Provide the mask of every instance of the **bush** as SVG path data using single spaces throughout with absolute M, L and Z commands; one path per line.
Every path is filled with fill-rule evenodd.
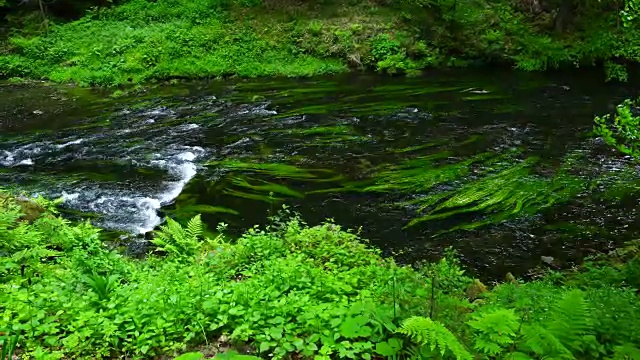
M 32 221 L 24 220 L 16 199 L 5 196 L 0 203 L 0 237 L 7 240 L 0 244 L 0 330 L 9 329 L 13 340 L 19 338 L 18 352 L 24 355 L 53 358 L 136 356 L 146 358 L 180 353 L 206 344 L 247 349 L 262 357 L 285 358 L 292 355 L 305 358 L 362 358 L 412 356 L 431 358 L 451 355 L 459 359 L 499 356 L 554 356 L 594 358 L 633 353 L 640 342 L 640 309 L 637 295 L 625 285 L 597 283 L 595 287 L 590 286 L 593 268 L 560 287 L 546 280 L 529 283 L 500 285 L 488 293 L 482 284 L 474 296 L 486 298 L 469 304 L 464 291 L 471 282 L 452 255 L 435 264 L 427 264 L 419 270 L 400 266 L 363 244 L 356 235 L 330 223 L 310 228 L 297 218 L 277 220 L 268 230 L 253 228 L 232 245 L 220 237 L 211 240 L 204 238 L 202 224 L 197 216 L 184 228 L 170 220 L 154 240 L 166 257 L 151 255 L 141 260 L 130 259 L 110 250 L 99 241 L 99 230 L 86 223 L 73 224 L 48 211 Z M 43 207 L 55 211 L 51 203 L 39 199 Z
M 637 103 L 630 100 L 626 100 L 617 107 L 616 113 L 612 115 L 608 114 L 601 117 L 596 117 L 594 129 L 595 134 L 601 137 L 608 144 L 614 147 L 625 154 L 630 155 L 636 158 L 640 158 L 640 117 L 638 114 Z

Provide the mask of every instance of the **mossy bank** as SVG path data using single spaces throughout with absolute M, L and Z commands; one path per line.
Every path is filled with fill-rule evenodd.
M 0 9 L 9 10 L 9 34 L 3 43 L 0 58 L 0 76 L 6 78 L 48 79 L 55 82 L 71 82 L 86 86 L 112 86 L 178 78 L 200 78 L 230 76 L 306 76 L 366 69 L 389 73 L 414 74 L 423 68 L 496 64 L 528 70 L 543 70 L 565 66 L 604 65 L 609 78 L 626 79 L 625 65 L 639 60 L 640 31 L 634 17 L 620 15 L 626 2 L 540 1 L 386 1 L 380 0 L 322 1 L 156 0 L 130 0 L 106 7 L 106 2 L 96 2 L 84 17 L 77 19 L 77 14 L 55 17 L 55 11 L 45 12 L 40 16 L 21 17 L 11 12 L 29 8 L 15 2 L 0 2 Z

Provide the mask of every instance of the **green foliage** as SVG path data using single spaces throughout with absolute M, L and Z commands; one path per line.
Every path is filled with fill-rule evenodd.
M 420 317 L 412 317 L 404 321 L 398 332 L 406 335 L 422 346 L 427 346 L 432 351 L 438 350 L 439 354 L 443 357 L 449 352 L 455 356 L 458 360 L 462 359 L 469 360 L 474 358 L 464 347 L 454 335 L 443 325 L 428 318 Z
M 11 351 L 19 338 L 19 353 L 41 359 L 134 357 L 153 358 L 183 354 L 178 359 L 200 359 L 203 354 L 183 352 L 225 340 L 230 348 L 248 349 L 251 354 L 241 355 L 232 351 L 215 356 L 220 359 L 288 358 L 292 357 L 370 359 L 375 357 L 412 358 L 622 358 L 637 355 L 640 338 L 640 303 L 637 295 L 620 274 L 637 275 L 633 243 L 624 254 L 629 265 L 590 264 L 583 272 L 526 283 L 501 285 L 484 293 L 481 301 L 469 304 L 464 289 L 471 282 L 451 254 L 436 264 L 427 264 L 418 270 L 383 259 L 378 251 L 367 247 L 357 236 L 332 223 L 309 227 L 299 219 L 279 217 L 266 229 L 255 227 L 231 244 L 220 237 L 210 242 L 202 242 L 202 223 L 197 216 L 185 226 L 170 222 L 155 236 L 167 256 L 152 254 L 143 259 L 130 259 L 101 245 L 95 228 L 85 223 L 74 224 L 48 212 L 30 222 L 23 220 L 16 198 L 4 197 L 0 204 L 0 260 L 0 329 L 11 329 L 11 334 L 2 338 L 3 350 Z M 601 273 L 609 277 L 595 281 Z
M 249 77 L 282 75 L 303 76 L 341 72 L 349 68 L 374 69 L 382 72 L 414 74 L 421 69 L 440 66 L 462 66 L 478 63 L 510 64 L 520 69 L 535 71 L 566 66 L 580 66 L 604 63 L 608 79 L 626 80 L 626 64 L 640 61 L 640 29 L 635 12 L 637 5 L 632 1 L 567 1 L 560 3 L 556 1 L 416 0 L 372 0 L 350 1 L 230 0 L 158 1 L 130 0 L 105 9 L 103 1 L 79 20 L 48 26 L 46 35 L 39 15 L 34 31 L 25 31 L 27 26 L 17 23 L 0 59 L 0 77 L 43 78 L 58 82 L 73 82 L 85 86 L 118 86 L 132 83 L 179 78 L 204 78 L 236 75 Z M 87 2 L 69 1 L 74 7 L 87 8 Z
M 0 347 L 3 349 L 0 353 L 0 360 L 12 360 L 16 350 L 18 344 L 19 338 L 18 334 L 12 336 L 8 334 L 0 337 Z
M 185 353 L 173 359 L 176 360 L 199 360 L 205 357 L 204 356 L 202 353 L 198 352 L 192 352 L 188 353 Z
M 197 215 L 190 220 L 185 229 L 175 220 L 168 218 L 167 225 L 161 226 L 155 237 L 152 241 L 158 248 L 158 250 L 179 257 L 181 256 L 192 257 L 200 252 L 203 242 L 202 238 L 204 227 L 200 215 Z
M 475 221 L 470 222 L 453 229 L 471 229 L 517 217 L 536 214 L 553 205 L 567 201 L 588 185 L 584 181 L 570 174 L 572 166 L 571 158 L 567 158 L 565 162 L 552 178 L 547 178 L 534 175 L 534 168 L 540 159 L 530 158 L 522 160 L 514 159 L 514 155 L 494 156 L 490 154 L 480 154 L 465 160 L 456 162 L 444 161 L 451 153 L 444 152 L 433 155 L 413 158 L 404 161 L 398 165 L 382 167 L 375 176 L 375 182 L 363 187 L 362 191 L 414 194 L 419 193 L 423 195 L 410 201 L 417 209 L 418 216 L 406 225 L 413 226 L 426 221 L 432 221 L 450 217 L 457 214 L 474 214 L 482 216 Z M 448 191 L 432 191 L 443 184 L 454 189 Z M 473 177 L 466 176 L 470 171 L 471 166 L 477 167 Z M 407 206 L 406 201 L 399 205 Z
M 85 277 L 86 283 L 97 296 L 100 302 L 104 301 L 108 301 L 110 297 L 118 283 L 118 279 L 116 275 L 104 276 L 98 275 L 97 273 L 93 273 L 93 274 Z
M 214 359 L 223 360 L 260 360 L 260 358 L 255 356 L 249 355 L 242 355 L 235 351 L 232 350 L 225 353 L 217 355 Z
M 599 117 L 595 117 L 595 123 L 594 130 L 595 134 L 603 138 L 606 143 L 614 147 L 625 154 L 630 155 L 636 158 L 640 158 L 640 117 L 636 113 L 636 102 L 630 100 L 626 100 L 617 107 L 617 111 L 613 116 L 609 114 Z
M 476 315 L 468 324 L 476 333 L 474 347 L 482 353 L 492 356 L 499 354 L 505 350 L 505 348 L 512 344 L 517 334 L 519 323 L 518 318 L 512 309 L 498 309 Z

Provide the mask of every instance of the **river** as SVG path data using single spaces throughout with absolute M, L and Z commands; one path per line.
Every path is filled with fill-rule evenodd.
M 496 70 L 456 71 L 427 72 L 422 77 L 404 78 L 357 74 L 321 78 L 203 81 L 160 86 L 132 95 L 111 98 L 108 91 L 41 84 L 0 86 L 0 185 L 35 195 L 62 197 L 65 216 L 90 219 L 99 226 L 136 235 L 155 229 L 166 215 L 184 221 L 199 212 L 213 231 L 220 221 L 229 224 L 229 231 L 236 234 L 255 224 L 263 224 L 286 203 L 312 225 L 329 218 L 346 228 L 359 230 L 386 254 L 408 263 L 436 258 L 452 245 L 472 271 L 485 277 L 500 278 L 508 271 L 521 275 L 541 263 L 541 256 L 551 256 L 564 268 L 597 251 L 608 250 L 640 233 L 639 209 L 640 167 L 590 135 L 594 115 L 611 112 L 617 103 L 636 94 L 630 85 L 607 84 L 592 70 L 539 75 Z

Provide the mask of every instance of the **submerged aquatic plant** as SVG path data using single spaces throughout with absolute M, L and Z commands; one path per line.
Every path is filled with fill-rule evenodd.
M 470 229 L 491 223 L 495 223 L 524 214 L 534 214 L 557 203 L 565 201 L 583 189 L 584 181 L 560 171 L 554 178 L 544 178 L 531 174 L 532 167 L 537 162 L 537 158 L 529 158 L 519 163 L 494 173 L 490 173 L 485 176 L 467 183 L 456 189 L 442 194 L 437 194 L 433 197 L 428 196 L 415 202 L 421 206 L 419 211 L 426 210 L 426 214 L 411 221 L 407 226 L 411 226 L 421 222 L 443 218 L 464 213 L 485 213 L 484 219 L 464 225 L 458 228 Z
M 399 165 L 388 167 L 378 172 L 373 183 L 361 188 L 366 192 L 397 193 L 408 195 L 421 194 L 418 198 L 408 201 L 403 201 L 395 204 L 402 206 L 412 205 L 417 206 L 418 216 L 408 223 L 408 227 L 424 222 L 451 217 L 455 215 L 467 213 L 480 214 L 481 218 L 476 221 L 458 226 L 453 229 L 471 229 L 492 223 L 496 223 L 525 214 L 534 214 L 545 208 L 567 200 L 583 189 L 585 184 L 583 180 L 569 174 L 566 168 L 572 159 L 551 178 L 545 178 L 531 173 L 538 161 L 537 157 L 518 161 L 514 154 L 499 155 L 483 153 L 462 161 L 451 162 L 451 153 L 445 152 L 436 154 L 409 159 Z
M 439 165 L 438 161 L 449 157 L 453 154 L 446 152 L 432 154 L 434 155 L 423 156 L 407 160 L 399 165 L 385 168 L 376 174 L 375 184 L 365 187 L 363 191 L 382 192 L 400 192 L 413 193 L 429 190 L 436 185 L 459 179 L 469 174 L 469 166 L 475 163 L 487 158 L 489 154 L 482 154 L 464 161 Z
M 332 171 L 323 169 L 305 169 L 292 165 L 280 163 L 270 163 L 246 162 L 235 159 L 230 159 L 226 160 L 208 162 L 207 165 L 218 167 L 225 170 L 232 171 L 238 171 L 254 173 L 273 176 L 281 178 L 294 179 L 318 179 L 322 174 L 326 175 L 332 173 Z
M 291 164 L 273 163 L 244 162 L 239 160 L 227 160 L 209 163 L 210 166 L 217 166 L 228 172 L 219 183 L 220 189 L 225 195 L 270 203 L 282 201 L 286 198 L 303 198 L 306 192 L 295 189 L 288 184 L 283 184 L 281 180 L 294 180 L 300 182 L 329 183 L 341 180 L 341 176 L 330 170 L 322 169 L 304 169 Z

